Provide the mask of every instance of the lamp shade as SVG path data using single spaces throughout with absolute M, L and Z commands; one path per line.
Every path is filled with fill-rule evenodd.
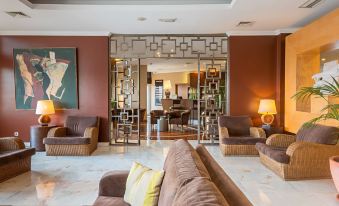
M 260 100 L 260 103 L 258 111 L 259 114 L 277 114 L 276 106 L 275 101 L 276 100 L 270 99 L 264 99 Z
M 169 80 L 165 80 L 163 84 L 165 90 L 170 90 L 172 88 L 171 83 L 171 81 Z
M 36 113 L 36 114 L 40 114 L 45 115 L 54 114 L 55 112 L 54 105 L 52 100 L 41 100 L 37 102 Z

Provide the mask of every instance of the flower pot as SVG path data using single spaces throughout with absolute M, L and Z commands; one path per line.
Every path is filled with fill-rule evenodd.
M 339 156 L 332 156 L 334 157 L 330 157 L 330 168 L 333 180 L 335 185 L 338 192 L 339 193 Z M 339 199 L 339 195 L 338 193 L 337 196 L 338 201 Z

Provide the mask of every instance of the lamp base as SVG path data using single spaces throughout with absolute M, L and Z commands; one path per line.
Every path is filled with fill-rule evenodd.
M 170 97 L 170 92 L 171 91 L 167 90 L 165 92 L 166 99 L 169 99 Z
M 274 115 L 270 114 L 263 114 L 261 117 L 262 122 L 267 126 L 270 127 L 271 123 L 272 124 L 274 120 Z
M 42 126 L 49 126 L 47 125 L 51 122 L 51 118 L 47 115 L 41 115 L 38 119 L 39 124 Z

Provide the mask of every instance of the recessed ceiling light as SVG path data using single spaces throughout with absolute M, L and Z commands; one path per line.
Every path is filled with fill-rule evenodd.
M 177 18 L 159 18 L 158 21 L 168 23 L 173 23 L 177 21 Z
M 138 17 L 137 20 L 140 21 L 144 21 L 148 19 L 145 17 Z

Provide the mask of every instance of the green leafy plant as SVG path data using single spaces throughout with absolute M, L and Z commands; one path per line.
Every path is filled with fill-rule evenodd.
M 327 105 L 321 110 L 322 114 L 321 115 L 317 117 L 312 119 L 304 124 L 304 126 L 309 127 L 320 121 L 331 119 L 339 121 L 339 104 L 331 104 L 328 99 L 327 97 L 329 96 L 339 98 L 339 83 L 336 79 L 332 77 L 334 83 L 326 81 L 323 85 L 315 87 L 304 87 L 299 90 L 292 98 L 303 101 L 310 98 L 311 96 L 315 96 L 315 97 L 324 99 L 327 103 Z

